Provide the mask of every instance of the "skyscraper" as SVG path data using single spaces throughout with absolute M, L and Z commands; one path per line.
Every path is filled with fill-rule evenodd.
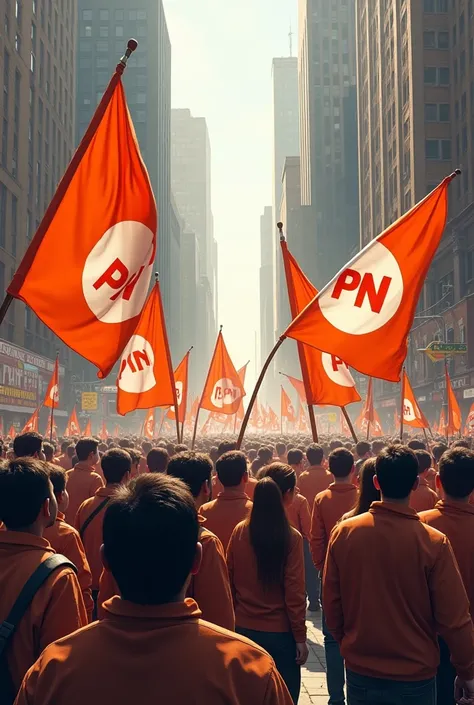
M 260 247 L 261 251 L 260 272 L 260 366 L 263 364 L 274 344 L 274 308 L 273 285 L 273 260 L 274 238 L 272 206 L 266 206 L 263 213 L 260 217 Z

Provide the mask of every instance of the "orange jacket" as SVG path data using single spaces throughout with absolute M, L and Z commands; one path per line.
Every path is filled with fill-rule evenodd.
M 27 675 L 19 694 L 16 705 L 94 705 L 109 703 L 124 705 L 134 702 L 146 705 L 161 703 L 176 705 L 223 705 L 292 705 L 292 701 L 271 657 L 261 648 L 249 640 L 200 619 L 201 614 L 195 602 L 189 599 L 184 602 L 155 606 L 139 606 L 115 597 L 105 604 L 105 618 L 59 641 L 48 648 Z
M 344 514 L 353 508 L 356 502 L 358 494 L 358 490 L 353 484 L 347 483 L 338 484 L 332 483 L 328 489 L 322 492 L 317 495 L 313 507 L 311 527 L 311 539 L 310 544 L 313 561 L 317 570 L 322 571 L 325 561 L 327 548 L 331 531 Z
M 420 513 L 421 521 L 440 531 L 448 537 L 455 555 L 469 600 L 471 616 L 474 616 L 474 507 L 468 503 L 448 499 L 439 501 L 434 509 Z
M 54 463 L 57 464 L 67 471 L 72 469 L 72 458 L 71 458 L 66 454 L 61 454 L 61 455 L 56 458 L 55 457 Z
M 449 541 L 443 534 L 421 522 L 417 514 L 407 506 L 375 501 L 368 512 L 340 523 L 331 534 L 323 579 L 323 608 L 328 629 L 340 644 L 341 653 L 349 670 L 370 677 L 409 681 L 425 680 L 435 676 L 439 662 L 438 633 L 447 642 L 454 667 L 462 679 L 472 679 L 474 675 L 474 629 L 471 621 L 467 596 Z
M 8 647 L 8 662 L 13 684 L 18 688 L 26 672 L 39 656 L 46 646 L 56 640 L 87 624 L 87 616 L 80 587 L 75 574 L 69 566 L 55 570 L 37 592 L 16 630 Z M 55 553 L 47 541 L 43 538 L 20 532 L 2 531 L 0 535 L 0 622 L 6 619 L 12 607 L 26 582 L 40 564 Z
M 250 542 L 249 529 L 247 522 L 243 522 L 235 528 L 228 546 L 227 560 L 236 616 L 236 623 L 238 627 L 260 631 L 277 632 L 292 632 L 296 642 L 304 642 L 306 638 L 305 616 L 306 610 L 306 598 L 304 564 L 303 541 L 301 534 L 292 527 L 291 534 L 291 541 L 282 583 L 265 590 L 258 577 L 256 556 Z
M 84 463 L 79 462 L 73 469 L 67 472 L 67 489 L 69 496 L 69 505 L 65 514 L 67 523 L 71 525 L 75 525 L 75 519 L 78 509 L 85 500 L 93 496 L 98 489 L 103 486 L 103 482 L 100 476 L 94 472 Z
M 417 489 L 410 494 L 410 507 L 418 513 L 426 510 L 433 509 L 438 501 L 438 495 L 430 488 L 426 479 L 419 477 L 419 485 Z
M 293 502 L 285 508 L 290 524 L 302 534 L 303 538 L 309 541 L 311 532 L 311 516 L 308 503 L 305 497 L 297 492 L 295 492 Z
M 92 599 L 91 588 L 92 578 L 90 569 L 81 539 L 77 530 L 67 524 L 64 520 L 64 514 L 58 511 L 58 515 L 54 525 L 46 529 L 43 536 L 50 544 L 56 553 L 66 556 L 76 567 L 78 571 L 77 576 L 82 593 L 89 621 L 91 621 L 94 604 Z
M 306 471 L 302 472 L 298 480 L 298 490 L 307 500 L 310 508 L 312 509 L 316 496 L 321 492 L 327 489 L 334 480 L 333 476 L 322 466 L 310 466 Z
M 226 549 L 235 526 L 248 517 L 253 505 L 249 498 L 240 486 L 235 488 L 226 488 L 218 494 L 217 498 L 201 506 L 199 512 L 206 520 L 206 529 L 214 533 L 221 541 L 224 549 Z
M 92 590 L 99 590 L 99 583 L 102 570 L 102 562 L 100 554 L 100 548 L 103 542 L 102 531 L 104 515 L 107 505 L 105 505 L 97 515 L 96 515 L 85 529 L 82 540 L 88 561 L 91 569 L 92 577 Z M 112 485 L 113 486 L 101 487 L 96 491 L 95 496 L 88 499 L 81 504 L 76 514 L 74 525 L 78 532 L 81 530 L 85 522 L 92 513 L 106 498 L 110 497 L 114 494 L 116 487 Z

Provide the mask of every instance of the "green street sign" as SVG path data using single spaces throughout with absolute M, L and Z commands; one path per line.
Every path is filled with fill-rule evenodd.
M 459 354 L 466 354 L 468 351 L 468 346 L 464 343 L 445 343 L 432 341 L 423 351 L 429 356 L 431 360 L 436 361 L 441 359 L 447 356 Z

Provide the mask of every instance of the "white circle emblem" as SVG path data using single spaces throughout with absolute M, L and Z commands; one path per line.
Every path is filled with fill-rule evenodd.
M 120 364 L 120 370 L 117 382 L 118 387 L 122 390 L 126 392 L 139 394 L 148 391 L 154 387 L 156 383 L 156 379 L 154 373 L 154 353 L 151 345 L 143 336 L 137 335 L 133 335 L 123 353 Z
M 241 397 L 241 389 L 233 384 L 232 380 L 227 378 L 219 380 L 214 386 L 211 399 L 212 402 L 216 407 L 221 409 L 234 403 Z
M 355 382 L 345 362 L 341 360 L 337 356 L 326 353 L 322 353 L 322 361 L 323 367 L 327 375 L 332 381 L 340 386 L 347 387 L 355 387 Z

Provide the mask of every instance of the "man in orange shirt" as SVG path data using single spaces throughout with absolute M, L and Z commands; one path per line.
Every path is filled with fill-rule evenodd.
M 102 527 L 106 507 L 121 483 L 125 483 L 130 479 L 131 465 L 131 457 L 127 451 L 119 448 L 112 448 L 104 453 L 101 459 L 101 466 L 107 485 L 98 489 L 94 496 L 82 503 L 77 512 L 75 519 L 75 526 L 81 537 L 92 574 L 92 595 L 96 607 L 99 590 L 99 583 L 102 570 L 102 564 L 100 549 L 103 542 Z M 97 613 L 94 609 L 94 619 Z
M 75 449 L 78 461 L 72 470 L 68 471 L 67 476 L 67 483 L 69 498 L 69 505 L 65 515 L 66 522 L 71 525 L 74 525 L 76 514 L 82 503 L 87 499 L 94 496 L 95 492 L 104 485 L 101 477 L 92 468 L 99 462 L 98 447 L 98 441 L 92 438 L 83 438 L 77 442 Z
M 329 538 L 334 527 L 344 514 L 354 507 L 358 492 L 355 486 L 351 481 L 354 470 L 354 458 L 351 452 L 344 448 L 338 448 L 329 455 L 329 469 L 334 478 L 334 483 L 326 490 L 317 495 L 314 502 L 311 529 L 311 552 L 316 569 L 322 571 L 324 566 Z M 344 690 L 344 663 L 340 653 L 338 645 L 327 627 L 324 612 L 322 625 L 327 666 L 327 684 L 331 705 L 343 705 L 345 701 Z
M 243 637 L 202 620 L 198 604 L 185 597 L 189 581 L 198 573 L 202 550 L 198 540 L 200 528 L 193 499 L 184 483 L 163 474 L 143 474 L 118 491 L 107 510 L 104 522 L 104 562 L 118 583 L 121 597 L 116 596 L 106 603 L 104 619 L 51 645 L 30 670 L 22 685 L 16 705 L 102 705 L 157 704 L 188 705 L 194 703 L 212 705 L 292 705 L 292 701 L 271 657 L 264 650 Z
M 434 508 L 438 500 L 437 494 L 430 488 L 427 480 L 427 476 L 431 469 L 432 457 L 426 450 L 422 450 L 416 449 L 414 452 L 418 462 L 419 472 L 419 480 L 418 485 L 411 494 L 410 499 L 410 507 L 417 512 L 425 511 Z
M 447 642 L 457 674 L 457 699 L 470 704 L 474 699 L 474 629 L 471 621 L 467 596 L 449 541 L 443 534 L 421 522 L 415 511 L 409 507 L 409 496 L 418 481 L 418 463 L 412 450 L 403 446 L 389 446 L 377 456 L 374 483 L 381 492 L 382 501 L 373 503 L 368 512 L 341 522 L 331 535 L 323 579 L 323 605 L 328 627 L 340 645 L 346 663 L 349 703 L 395 703 L 412 702 L 418 705 L 436 705 L 436 673 L 439 660 L 437 633 Z
M 287 456 L 287 464 L 291 466 L 295 472 L 298 481 L 301 474 L 304 470 L 304 453 L 299 449 L 295 448 L 289 450 Z
M 46 528 L 55 522 L 57 510 L 57 504 L 49 477 L 49 468 L 47 464 L 36 459 L 23 457 L 15 460 L 0 462 L 0 519 L 7 529 L 0 532 L 0 623 L 6 621 L 12 608 L 28 580 L 42 563 L 53 556 L 55 552 L 43 535 Z M 9 639 L 5 651 L 9 675 L 14 692 L 18 690 L 24 675 L 46 646 L 55 640 L 87 624 L 87 617 L 79 584 L 73 569 L 63 565 L 54 570 L 36 592 L 25 613 L 10 636 L 5 624 L 2 625 L 2 639 Z M 6 697 L 10 686 L 2 681 L 0 694 Z
M 216 463 L 217 476 L 224 489 L 218 494 L 216 499 L 206 503 L 200 507 L 200 513 L 206 520 L 206 528 L 217 536 L 226 550 L 233 531 L 237 524 L 246 519 L 252 507 L 252 503 L 245 491 L 245 487 L 248 480 L 248 473 L 247 460 L 245 454 L 239 451 L 231 451 L 220 456 Z
M 309 465 L 308 469 L 301 473 L 298 480 L 298 488 L 300 493 L 307 499 L 310 509 L 312 510 L 316 496 L 328 488 L 333 481 L 333 478 L 322 465 L 324 454 L 323 448 L 319 445 L 313 443 L 307 447 L 306 456 Z
M 71 456 L 67 453 L 68 449 L 71 445 L 71 442 L 68 440 L 66 440 L 61 443 L 61 454 L 55 460 L 56 464 L 60 465 L 63 469 L 68 470 L 72 469 L 72 457 L 75 453 L 75 449 Z
M 437 480 L 438 490 L 444 495 L 444 499 L 438 502 L 434 509 L 420 513 L 421 521 L 440 531 L 448 537 L 455 555 L 469 600 L 471 617 L 474 615 L 474 507 L 468 502 L 474 489 L 474 452 L 458 447 L 445 452 L 440 459 Z M 437 674 L 437 704 L 453 703 L 454 682 L 456 674 L 451 662 L 449 650 L 444 640 L 440 638 L 440 663 Z
M 50 465 L 49 476 L 57 503 L 58 509 L 55 524 L 45 529 L 43 536 L 57 553 L 65 556 L 76 566 L 78 580 L 82 593 L 89 621 L 91 622 L 94 604 L 92 599 L 91 588 L 92 579 L 90 569 L 81 539 L 77 530 L 64 521 L 65 515 L 69 500 L 66 484 L 66 472 L 58 466 Z

